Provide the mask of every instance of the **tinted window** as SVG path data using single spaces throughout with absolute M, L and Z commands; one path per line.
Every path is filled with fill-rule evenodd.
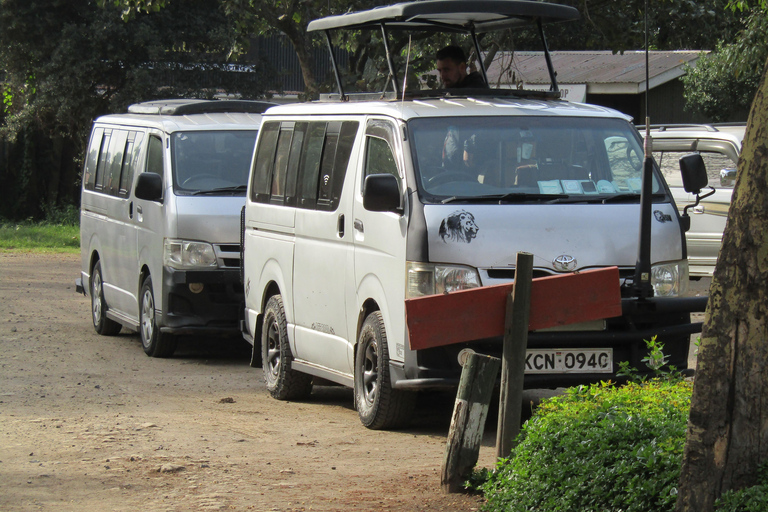
M 146 166 L 146 172 L 150 172 L 158 174 L 162 176 L 164 174 L 163 155 L 163 147 L 161 139 L 157 136 L 151 135 L 149 140 L 147 161 Z
M 425 202 L 439 202 L 447 198 L 460 197 L 465 200 L 500 197 L 507 201 L 523 200 L 537 194 L 566 195 L 550 202 L 577 200 L 598 203 L 607 197 L 620 195 L 626 201 L 639 201 L 643 163 L 642 143 L 636 129 L 624 120 L 600 118 L 569 118 L 558 116 L 500 116 L 493 117 L 417 118 L 409 121 L 414 160 L 417 164 L 417 181 L 420 195 Z M 654 173 L 653 192 L 663 191 L 659 176 Z
M 252 172 L 251 195 L 252 200 L 257 201 L 267 201 L 271 188 L 271 178 L 278 135 L 279 123 L 274 121 L 262 124 L 262 131 L 256 151 L 256 158 Z

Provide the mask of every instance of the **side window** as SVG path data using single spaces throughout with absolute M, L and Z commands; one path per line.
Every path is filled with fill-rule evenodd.
M 163 155 L 163 145 L 161 139 L 155 135 L 151 135 L 149 139 L 146 172 L 150 172 L 158 174 L 162 176 L 164 174 Z
M 308 126 L 308 122 L 297 122 L 294 127 L 293 136 L 291 144 L 286 175 L 285 190 L 285 200 L 284 204 L 291 206 L 297 206 L 297 187 L 299 166 L 302 154 L 302 150 Z
M 343 121 L 289 122 L 269 122 L 262 129 L 263 136 L 260 140 L 253 172 L 252 201 L 292 206 L 307 209 L 335 210 L 338 206 L 344 180 L 359 124 L 355 121 Z
M 272 171 L 270 202 L 278 204 L 283 204 L 285 195 L 285 185 L 292 138 L 294 134 L 294 123 L 283 123 L 280 130 L 277 142 L 277 147 L 273 173 Z
M 113 130 L 109 152 L 109 157 L 111 160 L 107 169 L 108 171 L 105 175 L 104 182 L 104 190 L 111 195 L 118 195 L 121 172 L 126 154 L 125 152 L 128 135 L 128 131 L 124 130 Z
M 366 177 L 375 174 L 391 174 L 398 178 L 398 184 L 401 180 L 396 161 L 395 154 L 393 149 L 395 128 L 390 122 L 382 120 L 375 119 L 369 121 L 366 130 L 366 149 L 363 173 L 363 180 L 360 186 L 362 191 Z
M 303 154 L 299 168 L 298 183 L 299 188 L 298 195 L 298 206 L 302 208 L 315 208 L 317 199 L 317 189 L 318 179 L 326 132 L 326 123 L 322 122 L 313 122 L 309 124 Z
M 107 172 L 107 168 L 110 162 L 108 157 L 109 153 L 109 147 L 112 133 L 112 129 L 105 129 L 103 135 L 99 152 L 95 174 L 94 190 L 99 191 L 104 191 L 105 175 Z
M 271 182 L 275 153 L 277 146 L 280 123 L 273 121 L 262 124 L 261 133 L 256 151 L 256 157 L 252 171 L 251 196 L 251 201 L 264 202 L 268 202 L 271 189 Z
M 100 159 L 100 153 L 102 149 L 102 141 L 104 133 L 104 129 L 99 127 L 93 130 L 89 144 L 82 181 L 83 183 L 83 188 L 87 190 L 94 190 L 95 186 L 95 182 L 97 165 Z
M 368 135 L 366 141 L 366 151 L 364 172 L 363 179 L 369 175 L 378 174 L 392 174 L 399 179 L 399 173 L 392 150 L 386 140 Z
M 142 136 L 141 132 L 132 131 L 128 133 L 125 145 L 124 156 L 121 167 L 118 191 L 117 195 L 124 198 L 130 196 L 130 187 L 132 182 L 135 156 L 135 148 L 139 147 L 141 142 Z

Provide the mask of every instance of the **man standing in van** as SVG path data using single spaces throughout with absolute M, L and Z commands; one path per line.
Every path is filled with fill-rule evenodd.
M 479 72 L 475 71 L 467 74 L 467 59 L 463 50 L 459 46 L 451 45 L 440 49 L 436 55 L 437 70 L 445 88 L 486 88 L 488 87 L 483 77 Z

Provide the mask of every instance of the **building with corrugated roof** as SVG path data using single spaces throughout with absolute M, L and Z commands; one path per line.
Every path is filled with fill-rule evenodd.
M 613 108 L 633 116 L 637 124 L 645 123 L 646 78 L 645 51 L 628 51 L 621 54 L 608 51 L 557 51 L 550 54 L 557 77 L 557 81 L 565 99 L 596 104 Z M 652 123 L 681 123 L 704 122 L 709 121 L 684 110 L 683 85 L 680 79 L 686 72 L 686 66 L 695 67 L 698 58 L 705 52 L 695 51 L 650 51 L 648 57 L 648 74 L 649 78 L 648 113 Z M 492 87 L 549 88 L 550 79 L 542 52 L 520 51 L 516 52 L 499 52 L 488 70 L 488 78 Z M 734 121 L 746 121 L 747 112 L 734 114 Z

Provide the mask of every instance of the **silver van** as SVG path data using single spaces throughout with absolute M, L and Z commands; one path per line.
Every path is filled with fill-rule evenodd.
M 691 333 L 701 329 L 690 321 L 690 312 L 705 305 L 683 297 L 689 279 L 685 240 L 677 208 L 662 174 L 644 158 L 643 142 L 630 117 L 612 109 L 560 100 L 553 73 L 552 91 L 496 90 L 487 88 L 399 91 L 400 81 L 392 77 L 393 92 L 357 96 L 340 91 L 315 102 L 275 107 L 265 113 L 253 160 L 244 218 L 245 334 L 262 357 L 265 385 L 273 397 L 284 400 L 306 396 L 316 382 L 334 382 L 354 389 L 355 405 L 362 423 L 371 429 L 402 427 L 414 407 L 416 390 L 456 388 L 462 371 L 460 353 L 469 350 L 500 357 L 501 337 L 423 349 L 412 348 L 406 321 L 406 300 L 514 281 L 517 252 L 534 254 L 534 278 L 618 266 L 622 316 L 572 326 L 529 333 L 525 381 L 527 387 L 552 387 L 616 379 L 622 361 L 641 369 L 647 341 L 658 335 L 671 364 L 685 370 Z M 414 28 L 484 31 L 537 21 L 573 19 L 573 8 L 541 2 L 425 0 L 315 20 L 308 30 Z
M 177 334 L 239 334 L 239 309 L 243 299 L 240 269 L 239 219 L 244 200 L 250 161 L 263 113 L 272 103 L 254 101 L 170 100 L 131 104 L 127 113 L 99 117 L 93 124 L 83 171 L 80 224 L 82 269 L 76 290 L 91 297 L 93 326 L 100 335 L 115 335 L 124 327 L 139 332 L 145 353 L 154 357 L 169 357 L 175 352 Z

